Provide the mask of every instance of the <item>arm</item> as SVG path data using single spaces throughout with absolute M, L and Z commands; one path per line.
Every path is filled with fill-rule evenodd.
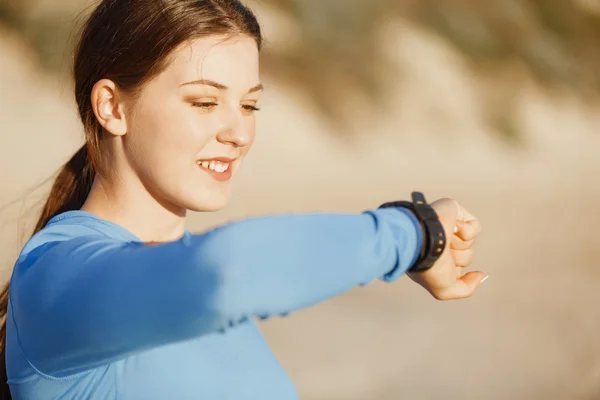
M 275 216 L 251 219 L 225 225 L 201 235 L 189 235 L 175 242 L 152 246 L 139 243 L 124 243 L 100 236 L 79 238 L 46 244 L 31 267 L 20 269 L 13 279 L 11 300 L 23 350 L 33 364 L 44 373 L 61 376 L 78 372 L 156 346 L 222 330 L 249 318 L 287 313 L 311 305 L 378 278 L 391 281 L 402 275 L 416 261 L 422 238 L 417 219 L 405 209 L 383 209 L 355 215 L 324 214 Z

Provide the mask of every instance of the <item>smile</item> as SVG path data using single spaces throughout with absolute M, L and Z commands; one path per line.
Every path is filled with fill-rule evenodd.
M 233 162 L 236 160 L 232 158 L 215 158 L 207 160 L 199 160 L 195 162 L 200 168 L 200 170 L 205 172 L 215 180 L 219 182 L 225 182 L 230 180 L 232 176 L 233 170 Z
M 229 170 L 230 166 L 230 164 L 228 161 L 227 163 L 219 161 L 211 160 L 213 161 L 204 161 L 198 160 L 197 164 L 202 167 L 219 173 L 223 173 Z

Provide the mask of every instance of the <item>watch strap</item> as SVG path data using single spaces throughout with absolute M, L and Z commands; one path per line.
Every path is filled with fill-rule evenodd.
M 385 203 L 378 208 L 400 207 L 406 208 L 412 211 L 420 222 L 423 233 L 423 243 L 419 258 L 408 272 L 422 272 L 431 268 L 443 253 L 446 246 L 446 237 L 445 232 L 436 212 L 427 202 L 422 192 L 412 192 L 412 202 L 404 201 L 397 201 Z

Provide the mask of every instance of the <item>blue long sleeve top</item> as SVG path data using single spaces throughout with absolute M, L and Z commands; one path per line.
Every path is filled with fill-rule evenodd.
M 86 399 L 161 400 L 169 399 L 186 400 L 296 400 L 298 396 L 293 384 L 270 350 L 256 324 L 256 319 L 288 314 L 378 279 L 392 282 L 406 272 L 416 261 L 423 239 L 418 219 L 407 209 L 388 208 L 353 214 L 300 214 L 267 216 L 228 223 L 202 234 L 186 233 L 179 241 L 149 246 L 123 228 L 83 211 L 69 211 L 54 218 L 25 245 L 16 263 L 11 280 L 7 326 L 6 356 L 8 380 L 14 400 Z

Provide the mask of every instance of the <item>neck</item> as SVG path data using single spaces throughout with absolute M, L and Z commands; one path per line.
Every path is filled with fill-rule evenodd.
M 152 196 L 138 180 L 136 185 L 122 182 L 109 182 L 101 177 L 97 176 L 87 199 L 82 209 L 108 221 L 115 223 L 123 227 L 146 243 L 156 243 L 173 241 L 182 237 L 185 229 L 186 210 L 170 206 Z

